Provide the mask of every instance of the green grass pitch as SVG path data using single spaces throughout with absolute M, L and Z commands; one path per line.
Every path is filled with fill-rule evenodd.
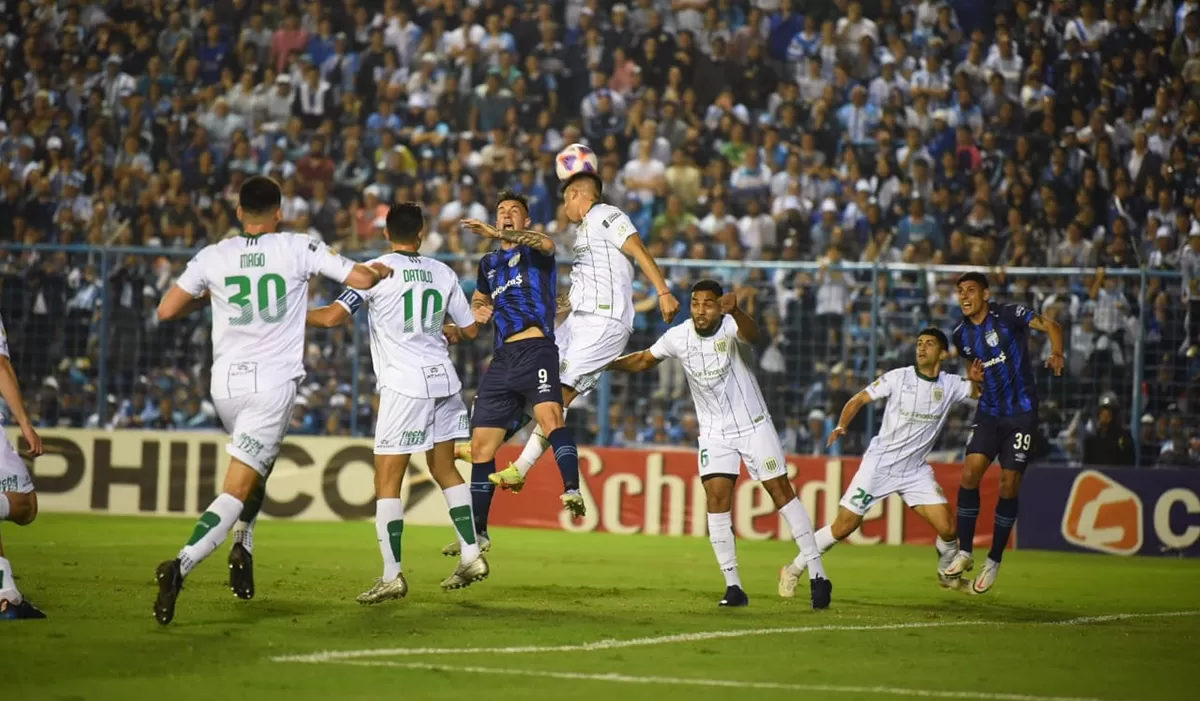
M 790 542 L 739 542 L 739 559 L 751 606 L 728 611 L 714 606 L 724 588 L 706 540 L 497 529 L 491 579 L 463 591 L 444 593 L 437 585 L 455 564 L 437 552 L 452 536 L 450 529 L 412 527 L 405 532 L 403 565 L 411 587 L 408 599 L 369 608 L 352 601 L 379 573 L 378 555 L 372 523 L 261 523 L 256 539 L 257 599 L 236 601 L 226 585 L 225 547 L 194 572 L 181 595 L 175 624 L 160 628 L 151 617 L 154 566 L 174 554 L 192 529 L 188 521 L 44 514 L 29 528 L 4 527 L 5 545 L 24 592 L 51 616 L 47 621 L 0 622 L 0 698 L 30 701 L 277 699 L 288 701 L 374 699 L 582 700 L 881 699 L 913 697 L 1004 701 L 1196 699 L 1200 633 L 1200 562 L 1010 552 L 995 590 L 983 598 L 938 589 L 932 548 L 841 546 L 825 560 L 835 586 L 833 608 L 817 613 L 808 608 L 806 585 L 795 600 L 780 600 L 775 593 L 776 572 L 793 554 Z M 312 653 L 380 649 L 393 653 L 350 657 Z

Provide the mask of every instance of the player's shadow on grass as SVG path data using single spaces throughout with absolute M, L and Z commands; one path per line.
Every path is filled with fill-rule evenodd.
M 992 599 L 955 597 L 948 593 L 946 600 L 935 603 L 908 604 L 844 598 L 837 601 L 844 604 L 862 608 L 888 610 L 910 614 L 913 622 L 921 622 L 945 619 L 962 620 L 976 620 L 1001 623 L 1048 623 L 1072 619 L 1086 614 L 1078 612 L 1047 609 L 1034 609 L 1005 603 Z
M 209 607 L 206 603 L 202 612 L 198 606 L 196 613 L 189 615 L 181 606 L 180 615 L 170 626 L 194 630 L 215 626 L 232 627 L 253 626 L 264 621 L 290 618 L 299 623 L 313 615 L 312 604 L 284 599 L 266 600 L 258 599 L 249 602 L 231 601 L 227 607 Z M 222 617 L 198 619 L 194 617 L 200 613 L 218 613 Z

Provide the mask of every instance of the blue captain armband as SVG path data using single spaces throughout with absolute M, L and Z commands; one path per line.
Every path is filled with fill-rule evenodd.
M 339 296 L 336 301 L 346 308 L 353 316 L 362 306 L 364 299 L 360 294 L 351 288 L 345 288 Z

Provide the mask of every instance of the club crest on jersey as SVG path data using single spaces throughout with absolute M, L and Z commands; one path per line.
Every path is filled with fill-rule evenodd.
M 520 254 L 518 251 L 508 262 L 508 267 L 515 267 L 519 264 L 520 260 Z
M 1000 341 L 999 337 L 995 330 L 990 330 L 985 333 L 984 338 L 988 346 L 992 347 L 996 347 L 999 345 Z
M 943 389 L 939 388 L 934 388 L 932 391 L 932 399 L 936 402 L 941 402 L 944 397 L 944 393 Z
M 716 352 L 722 353 L 726 352 L 727 348 L 727 341 L 723 339 L 716 342 L 715 347 Z

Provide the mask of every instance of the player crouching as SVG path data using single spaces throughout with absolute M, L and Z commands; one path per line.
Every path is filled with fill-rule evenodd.
M 955 522 L 944 494 L 927 459 L 954 405 L 978 396 L 982 369 L 977 362 L 970 367 L 970 383 L 957 376 L 941 373 L 941 364 L 948 351 L 949 341 L 943 332 L 935 328 L 928 328 L 918 333 L 915 365 L 890 371 L 851 398 L 843 408 L 837 427 L 829 434 L 828 445 L 832 447 L 861 409 L 871 402 L 886 399 L 887 404 L 880 432 L 872 440 L 851 483 L 843 496 L 834 522 L 817 531 L 816 543 L 822 554 L 860 528 L 865 512 L 877 501 L 895 493 L 937 531 L 938 577 L 943 587 L 954 588 L 958 580 L 946 578 L 945 573 L 958 552 Z M 780 596 L 789 596 L 800 570 L 790 563 L 781 570 L 779 589 Z

